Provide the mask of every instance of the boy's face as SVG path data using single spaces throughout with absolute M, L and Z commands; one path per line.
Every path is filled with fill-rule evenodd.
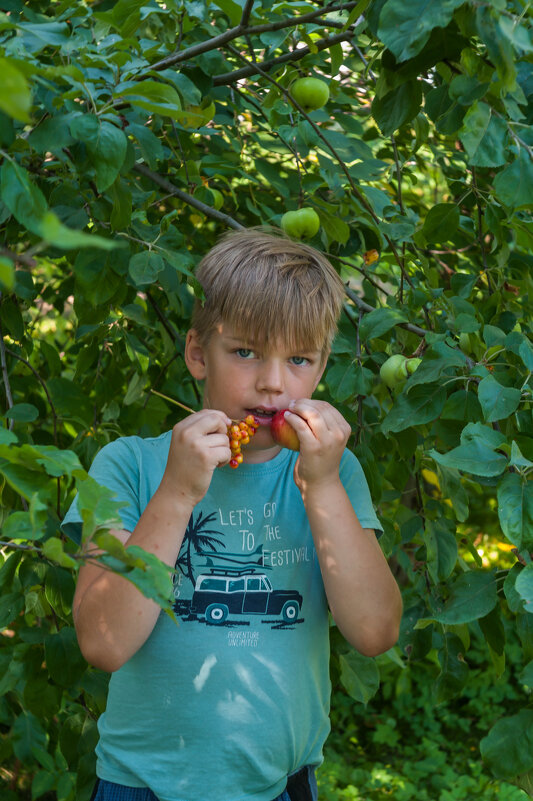
M 211 335 L 206 345 L 202 345 L 194 328 L 188 332 L 184 358 L 190 371 L 194 378 L 205 381 L 204 392 L 204 407 L 222 410 L 232 419 L 241 420 L 252 413 L 261 424 L 255 435 L 243 449 L 245 460 L 250 463 L 264 462 L 274 457 L 281 450 L 271 437 L 270 421 L 275 412 L 288 406 L 290 401 L 311 397 L 319 382 L 325 366 L 325 360 L 321 351 L 291 351 L 281 342 L 267 351 L 255 350 L 253 343 L 240 337 L 227 324 L 221 323 Z

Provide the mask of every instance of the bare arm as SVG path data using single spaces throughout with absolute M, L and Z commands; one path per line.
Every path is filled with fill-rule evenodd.
M 340 459 L 351 429 L 339 413 L 328 404 L 316 401 L 298 401 L 293 408 L 299 415 L 288 416 L 288 420 L 298 433 L 302 450 L 295 469 L 295 480 L 300 489 L 308 517 L 320 565 L 326 593 L 333 618 L 346 639 L 364 655 L 374 656 L 387 650 L 397 642 L 402 610 L 401 594 L 372 529 L 362 528 L 339 476 Z
M 167 465 L 161 484 L 144 511 L 132 534 L 124 530 L 111 532 L 127 545 L 138 545 L 174 568 L 192 510 L 208 489 L 214 468 L 228 461 L 230 453 L 226 432 L 227 418 L 221 411 L 203 410 L 174 426 Z M 118 670 L 144 643 L 154 627 L 161 610 L 155 602 L 147 598 L 127 579 L 95 565 L 87 564 L 80 571 L 73 604 L 73 615 L 80 648 L 88 662 L 106 671 Z

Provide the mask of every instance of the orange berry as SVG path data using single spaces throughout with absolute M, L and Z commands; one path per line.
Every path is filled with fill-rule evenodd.
M 247 430 L 247 425 L 245 421 L 240 421 L 238 425 L 241 430 Z
M 234 469 L 238 467 L 239 465 L 239 463 L 236 458 L 232 458 L 229 463 L 230 467 Z
M 238 464 L 240 464 L 242 463 L 244 458 L 242 453 L 240 452 L 234 456 L 234 460 L 238 462 Z
M 237 439 L 239 438 L 241 434 L 241 430 L 237 424 L 234 424 L 229 427 L 229 434 L 230 432 L 232 438 Z
M 241 443 L 237 440 L 235 439 L 231 439 L 230 442 L 230 449 L 234 452 L 240 451 L 241 447 Z
M 241 439 L 241 444 L 244 445 L 248 444 L 250 440 L 250 438 L 248 434 L 245 434 Z

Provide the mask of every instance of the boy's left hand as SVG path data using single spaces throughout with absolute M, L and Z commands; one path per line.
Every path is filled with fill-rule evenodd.
M 290 413 L 286 413 L 286 421 L 296 430 L 300 443 L 300 454 L 295 467 L 295 480 L 301 491 L 306 487 L 339 480 L 339 466 L 343 452 L 351 432 L 351 428 L 339 411 L 327 402 L 309 399 L 301 399 L 290 404 Z

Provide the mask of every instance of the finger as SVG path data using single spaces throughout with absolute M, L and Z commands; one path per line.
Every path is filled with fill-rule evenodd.
M 332 408 L 329 404 L 305 399 L 295 403 L 291 410 L 303 418 L 311 429 L 317 434 L 322 431 L 329 431 L 335 429 L 338 425 L 335 414 L 332 413 Z
M 181 425 L 184 430 L 194 429 L 196 434 L 201 435 L 218 432 L 225 433 L 227 429 L 227 426 L 231 424 L 231 420 L 223 412 L 216 410 L 202 410 L 181 421 Z

